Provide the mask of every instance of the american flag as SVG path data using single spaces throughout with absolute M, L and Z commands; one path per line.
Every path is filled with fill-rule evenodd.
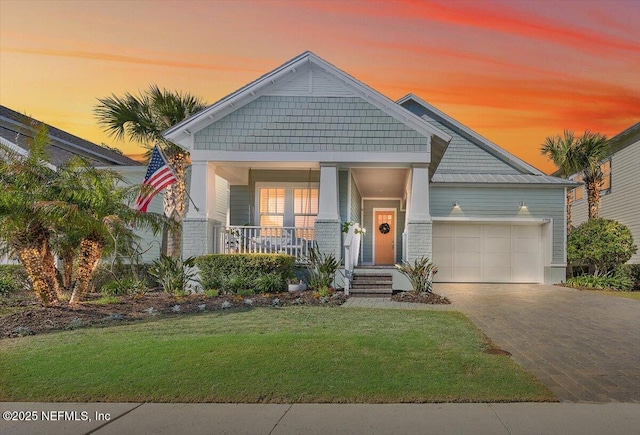
M 177 181 L 176 176 L 160 152 L 157 144 L 153 150 L 150 162 L 144 179 L 142 185 L 142 189 L 137 197 L 134 205 L 134 209 L 144 212 L 146 212 L 149 204 L 155 195 L 162 190 Z

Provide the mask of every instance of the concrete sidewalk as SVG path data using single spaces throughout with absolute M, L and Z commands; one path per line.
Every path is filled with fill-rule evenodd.
M 589 404 L 583 403 L 425 404 L 297 404 L 293 405 L 241 404 L 179 404 L 55 403 L 0 403 L 3 418 L 0 422 L 0 433 L 7 434 L 123 434 L 260 434 L 502 434 L 509 435 L 532 434 L 621 435 L 636 434 L 640 425 L 640 404 L 630 403 Z M 23 419 L 30 417 L 39 421 L 4 421 L 12 418 Z

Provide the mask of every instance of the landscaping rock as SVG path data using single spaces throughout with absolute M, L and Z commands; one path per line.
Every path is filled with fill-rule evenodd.
M 322 302 L 311 290 L 292 293 L 286 292 L 270 295 L 258 294 L 245 298 L 234 295 L 208 296 L 204 294 L 194 294 L 178 298 L 163 292 L 153 292 L 140 296 L 116 296 L 118 303 L 106 305 L 93 304 L 89 302 L 102 298 L 100 294 L 90 295 L 88 303 L 81 303 L 79 307 L 72 308 L 62 305 L 45 308 L 39 305 L 33 295 L 26 294 L 14 299 L 2 299 L 3 307 L 14 310 L 0 318 L 0 338 L 18 337 L 52 331 L 84 327 L 99 326 L 103 327 L 112 323 L 143 321 L 151 316 L 172 316 L 176 314 L 174 307 L 179 306 L 181 315 L 195 313 L 253 307 L 280 307 L 310 305 L 319 305 L 338 306 L 344 303 L 347 298 L 343 292 L 336 292 Z

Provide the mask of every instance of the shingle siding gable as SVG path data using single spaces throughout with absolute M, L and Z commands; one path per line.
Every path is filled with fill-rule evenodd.
M 231 113 L 219 121 L 198 132 L 195 136 L 195 150 L 269 151 L 369 151 L 424 152 L 428 150 L 429 139 L 359 97 L 263 96 Z
M 429 113 L 420 105 L 412 101 L 408 101 L 402 105 L 413 113 L 421 117 L 430 124 L 452 136 L 452 138 L 438 167 L 436 174 L 520 174 L 523 173 L 492 154 L 483 149 L 469 138 L 454 129 L 450 125 L 440 118 Z

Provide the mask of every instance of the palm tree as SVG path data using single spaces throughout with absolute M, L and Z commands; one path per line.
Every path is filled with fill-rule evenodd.
M 579 141 L 575 136 L 574 132 L 565 130 L 562 135 L 551 136 L 546 138 L 540 149 L 541 153 L 550 159 L 558 168 L 561 177 L 566 178 L 582 169 L 578 160 L 579 154 L 578 149 Z M 567 221 L 567 236 L 571 233 L 572 225 L 571 207 L 572 197 L 572 190 L 568 189 L 566 201 Z
M 161 145 L 162 150 L 173 169 L 178 181 L 166 189 L 164 196 L 164 214 L 178 223 L 173 230 L 166 231 L 163 237 L 167 255 L 178 258 L 181 251 L 181 223 L 184 216 L 186 204 L 186 168 L 189 162 L 188 153 L 180 147 L 168 141 L 162 136 L 162 132 L 205 108 L 206 104 L 196 97 L 188 93 L 172 92 L 152 84 L 149 89 L 136 96 L 126 92 L 122 98 L 113 94 L 109 97 L 99 99 L 94 111 L 99 123 L 107 134 L 118 139 L 128 138 L 142 144 L 150 150 L 156 143 Z
M 58 200 L 43 204 L 43 209 L 53 218 L 65 222 L 65 233 L 67 240 L 80 239 L 76 258 L 77 266 L 75 271 L 71 297 L 69 303 L 73 305 L 81 301 L 86 294 L 99 262 L 103 255 L 108 251 L 117 235 L 133 236 L 133 226 L 137 229 L 151 228 L 156 233 L 164 222 L 161 216 L 151 213 L 143 213 L 132 209 L 129 205 L 137 192 L 138 186 L 125 188 L 120 185 L 124 179 L 114 171 L 94 168 L 82 158 L 74 158 L 58 170 L 56 185 L 58 192 Z
M 44 306 L 58 304 L 60 292 L 56 276 L 56 270 L 50 240 L 57 222 L 42 211 L 41 205 L 55 197 L 55 190 L 51 182 L 56 176 L 56 171 L 46 163 L 45 147 L 48 141 L 48 133 L 46 125 L 40 125 L 37 129 L 31 144 L 29 154 L 24 157 L 5 147 L 0 147 L 0 241 L 18 257 L 25 268 L 33 288 Z
M 577 160 L 584 174 L 583 179 L 587 191 L 588 211 L 588 219 L 595 219 L 599 217 L 600 199 L 600 188 L 604 175 L 601 169 L 602 160 L 605 158 L 609 151 L 609 141 L 605 135 L 586 131 L 578 140 L 579 141 Z
M 558 168 L 561 176 L 565 178 L 577 172 L 581 169 L 578 159 L 578 151 L 579 141 L 575 136 L 574 132 L 565 130 L 562 135 L 551 136 L 546 138 L 540 149 L 541 153 L 551 159 Z M 567 189 L 566 194 L 566 230 L 567 240 L 572 230 L 572 207 L 573 193 L 572 189 Z M 567 259 L 567 266 L 566 277 L 571 278 L 573 273 L 571 264 Z

